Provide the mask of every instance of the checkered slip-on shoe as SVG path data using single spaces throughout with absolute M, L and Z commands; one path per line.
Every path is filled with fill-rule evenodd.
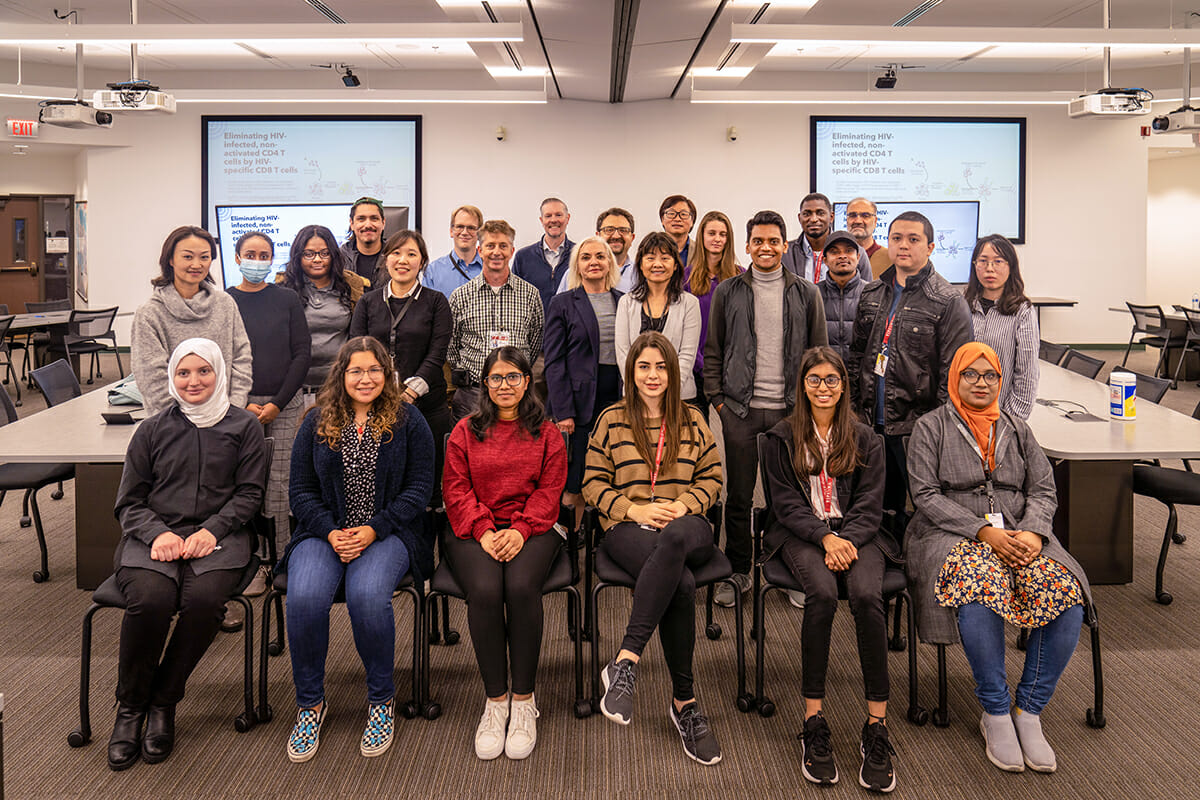
M 393 740 L 394 722 L 394 700 L 390 700 L 386 703 L 380 704 L 370 704 L 368 710 L 368 718 L 360 744 L 360 752 L 365 757 L 374 757 L 382 754 L 389 748 Z
M 320 710 L 312 709 L 298 709 L 296 723 L 288 739 L 287 752 L 289 760 L 296 763 L 304 762 L 312 758 L 318 750 L 320 731 L 328 706 L 323 702 Z

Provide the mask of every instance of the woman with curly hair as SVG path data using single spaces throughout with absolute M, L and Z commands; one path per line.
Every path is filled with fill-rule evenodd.
M 290 486 L 291 508 L 297 524 L 278 572 L 288 574 L 287 630 L 298 709 L 297 720 L 288 742 L 288 758 L 296 763 L 309 760 L 317 751 L 321 726 L 327 711 L 324 689 L 324 668 L 328 646 L 329 612 L 339 589 L 343 590 L 356 646 L 366 672 L 368 713 L 360 750 L 365 757 L 380 755 L 391 745 L 394 715 L 394 623 L 391 596 L 406 572 L 419 584 L 432 573 L 432 539 L 422 518 L 433 489 L 434 444 L 430 430 L 418 408 L 402 402 L 391 360 L 382 344 L 370 337 L 358 337 L 343 344 L 317 397 L 317 404 L 301 425 L 293 447 Z

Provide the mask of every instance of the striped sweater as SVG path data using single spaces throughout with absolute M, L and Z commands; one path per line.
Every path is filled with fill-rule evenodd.
M 627 512 L 632 504 L 649 502 L 652 465 L 641 458 L 633 442 L 624 408 L 618 404 L 609 407 L 597 419 L 589 442 L 582 491 L 587 503 L 599 509 L 605 530 L 628 519 Z M 662 467 L 655 485 L 655 496 L 661 500 L 680 500 L 694 515 L 702 514 L 718 500 L 722 483 L 722 469 L 713 434 L 699 412 L 689 405 L 694 437 L 682 442 L 676 463 Z M 652 448 L 658 441 L 658 425 L 646 428 Z
M 1031 304 L 1025 303 L 1012 315 L 1002 314 L 996 307 L 986 311 L 977 298 L 971 305 L 974 339 L 990 346 L 1000 359 L 1002 379 L 999 400 L 1001 409 L 1021 419 L 1028 419 L 1036 399 L 1039 376 L 1038 356 L 1040 335 L 1036 313 Z

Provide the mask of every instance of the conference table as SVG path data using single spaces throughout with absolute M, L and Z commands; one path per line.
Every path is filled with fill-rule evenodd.
M 1181 347 L 1173 347 L 1168 349 L 1164 368 L 1168 376 L 1174 376 L 1179 357 L 1185 358 L 1185 363 L 1179 374 L 1179 378 L 1190 381 L 1200 379 L 1200 358 L 1196 357 L 1194 351 L 1183 352 Z M 1187 317 L 1173 305 L 1161 306 L 1165 323 L 1172 337 L 1178 338 L 1182 343 L 1188 330 Z M 1132 314 L 1127 307 L 1117 307 L 1113 306 L 1108 308 L 1109 311 L 1128 315 Z
M 1053 463 L 1059 503 L 1054 522 L 1054 533 L 1084 568 L 1093 584 L 1130 583 L 1133 579 L 1133 509 L 1132 476 L 1135 459 L 1165 459 L 1200 458 L 1200 421 L 1140 398 L 1136 404 L 1136 419 L 1129 422 L 1110 420 L 1108 386 L 1042 360 L 1037 401 L 1028 421 L 1040 446 Z M 1085 410 L 1093 419 L 1079 415 Z
M 109 411 L 135 411 L 135 417 L 144 414 L 137 406 L 109 406 L 106 385 L 0 428 L 0 462 L 76 463 L 75 497 L 76 583 L 79 589 L 93 590 L 112 573 L 113 555 L 121 536 L 121 529 L 112 513 L 127 447 L 136 425 L 108 425 L 100 414 Z
M 1078 304 L 1078 300 L 1064 298 L 1044 296 L 1034 296 L 1029 298 L 1030 301 L 1035 310 L 1040 329 L 1040 315 L 1042 308 L 1072 308 Z

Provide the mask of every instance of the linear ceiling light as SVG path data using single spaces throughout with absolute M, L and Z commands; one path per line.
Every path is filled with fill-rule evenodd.
M 1171 49 L 1183 47 L 1200 47 L 1200 29 L 1119 29 L 1041 28 L 925 27 L 899 29 L 889 26 L 832 26 L 773 24 L 732 24 L 731 42 L 804 46 L 833 45 L 904 45 L 913 47 L 947 45 L 982 47 L 1012 44 L 1046 47 L 1111 47 L 1116 49 L 1128 47 Z
M 298 24 L 128 25 L 5 25 L 0 31 L 0 44 L 18 45 L 41 44 L 118 44 L 168 42 L 172 43 L 237 42 L 255 45 L 283 41 L 327 44 L 332 41 L 349 41 L 369 43 L 410 42 L 523 42 L 522 23 L 480 23 L 350 24 L 331 26 L 325 23 Z

